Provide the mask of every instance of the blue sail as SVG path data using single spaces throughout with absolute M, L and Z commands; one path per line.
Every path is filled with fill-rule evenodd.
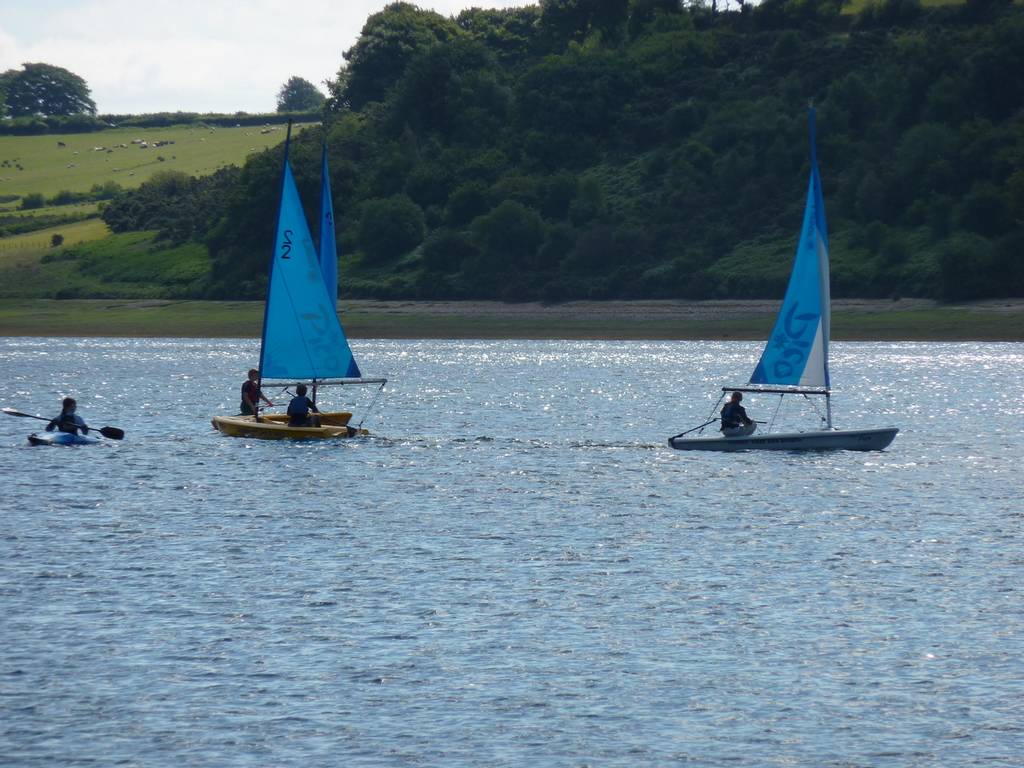
M 324 280 L 288 159 L 286 144 L 281 197 L 265 312 L 260 362 L 260 378 L 306 380 L 351 377 L 353 369 L 358 370 Z
M 768 342 L 750 380 L 750 384 L 829 388 L 828 351 L 830 328 L 829 251 L 823 198 L 815 146 L 815 114 L 813 108 L 809 112 L 809 127 L 811 151 L 811 169 L 802 228 L 786 294 Z
M 338 275 L 334 217 L 327 158 L 327 147 L 324 143 L 322 153 L 322 176 L 320 223 L 319 261 L 325 284 L 336 307 L 337 301 Z
M 337 308 L 338 290 L 338 262 L 336 242 L 335 223 L 326 142 L 322 148 L 320 226 L 320 237 L 318 257 L 325 284 L 333 307 Z M 345 345 L 351 360 L 346 378 L 361 378 L 361 373 L 346 339 Z

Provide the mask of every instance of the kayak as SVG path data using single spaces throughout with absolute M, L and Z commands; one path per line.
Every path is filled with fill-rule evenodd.
M 62 446 L 91 445 L 101 443 L 99 439 L 83 435 L 61 432 L 54 432 L 41 435 L 34 433 L 28 436 L 29 443 L 34 446 Z

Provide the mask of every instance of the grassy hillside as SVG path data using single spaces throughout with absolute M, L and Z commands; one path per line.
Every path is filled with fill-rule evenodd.
M 1024 80 L 1006 74 L 1024 71 L 1024 10 L 1003 0 L 951 3 L 940 0 L 880 0 L 842 8 L 830 0 L 772 0 L 727 11 L 655 0 L 641 3 L 547 3 L 499 11 L 471 9 L 451 18 L 399 1 L 370 16 L 333 90 L 325 120 L 345 298 L 534 301 L 673 299 L 763 299 L 782 296 L 800 226 L 809 168 L 807 103 L 813 102 L 832 253 L 832 291 L 835 298 L 921 298 L 961 301 L 1024 296 Z M 244 128 L 204 129 L 125 131 L 66 137 L 0 138 L 0 232 L 0 239 L 29 231 L 9 210 L 28 192 L 40 197 L 106 184 L 113 187 L 99 213 L 115 233 L 144 232 L 143 240 L 111 239 L 133 255 L 80 246 L 61 264 L 42 240 L 34 262 L 39 281 L 14 280 L 6 290 L 30 295 L 121 296 L 135 286 L 143 298 L 166 288 L 148 281 L 170 277 L 154 266 L 180 255 L 188 265 L 170 295 L 230 299 L 262 297 L 277 202 L 281 147 L 259 149 L 281 137 Z M 297 185 L 310 222 L 317 220 L 322 130 L 300 134 L 290 150 Z M 40 210 L 38 228 L 66 226 L 68 205 Z M 16 141 L 41 148 L 35 161 L 27 149 L 11 166 Z M 168 242 L 208 251 L 205 278 L 195 249 L 169 249 Z M 176 142 L 143 149 L 131 140 Z M 72 183 L 88 162 L 93 172 Z M 22 269 L 34 266 L 21 248 Z
M 196 243 L 173 245 L 157 241 L 151 231 L 111 235 L 102 220 L 91 220 L 0 240 L 0 298 L 15 297 L 68 299 L 73 298 L 175 298 L 199 295 L 209 275 L 210 263 L 205 247 Z M 65 246 L 57 248 L 50 246 L 50 237 L 55 231 L 65 235 Z
M 135 189 L 161 170 L 174 170 L 202 178 L 228 165 L 242 165 L 249 156 L 280 143 L 286 134 L 282 126 L 265 129 L 259 127 L 213 128 L 179 126 L 167 128 L 121 128 L 86 134 L 26 136 L 0 136 L 0 295 L 32 297 L 77 296 L 100 297 L 173 297 L 206 275 L 210 265 L 204 248 L 196 244 L 175 248 L 154 241 L 153 232 L 136 233 L 114 238 L 106 224 L 96 216 L 102 203 L 91 201 L 25 210 L 19 209 L 25 195 L 38 194 L 49 200 L 60 192 L 87 193 L 95 186 L 113 182 L 126 189 Z M 52 246 L 53 235 L 63 236 L 63 247 Z
M 0 271 L 10 267 L 15 263 L 23 263 L 27 261 L 37 262 L 46 253 L 53 250 L 52 239 L 55 234 L 63 237 L 63 245 L 67 247 L 105 238 L 111 233 L 103 221 L 97 218 L 92 218 L 79 221 L 50 227 L 22 234 L 0 238 Z
M 16 209 L 25 195 L 37 193 L 49 198 L 64 190 L 77 193 L 88 192 L 93 186 L 113 182 L 125 188 L 135 188 L 161 170 L 175 170 L 196 176 L 207 175 L 226 165 L 241 165 L 249 155 L 282 142 L 286 133 L 282 126 L 261 127 L 207 128 L 177 126 L 168 128 L 116 128 L 97 133 L 31 136 L 0 136 L 0 201 L 0 211 Z M 172 142 L 157 147 L 158 142 Z

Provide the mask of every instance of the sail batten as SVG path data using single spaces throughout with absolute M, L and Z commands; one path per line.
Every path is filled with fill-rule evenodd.
M 830 330 L 829 250 L 823 198 L 815 146 L 814 109 L 809 114 L 811 153 L 811 169 L 802 228 L 786 293 L 768 342 L 750 379 L 750 384 L 828 388 L 830 384 L 828 362 Z

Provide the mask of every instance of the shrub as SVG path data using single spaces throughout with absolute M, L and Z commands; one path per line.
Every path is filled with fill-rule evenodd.
M 457 272 L 467 260 L 477 258 L 480 250 L 465 235 L 449 230 L 438 230 L 429 236 L 422 249 L 423 261 L 428 270 L 445 273 Z
M 30 193 L 22 198 L 22 201 L 19 206 L 21 210 L 39 209 L 44 207 L 46 203 L 44 196 L 40 193 Z

